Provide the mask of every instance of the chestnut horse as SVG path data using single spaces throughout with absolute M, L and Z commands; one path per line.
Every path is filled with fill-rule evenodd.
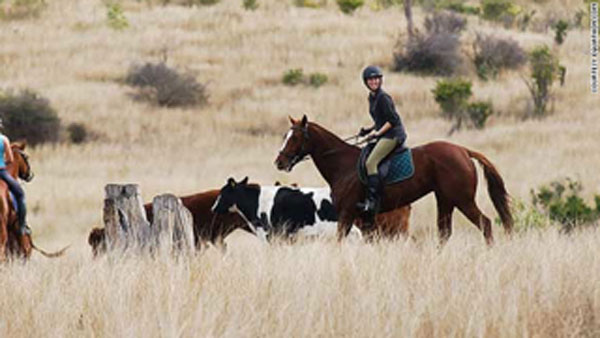
M 491 222 L 480 210 L 475 201 L 477 182 L 476 169 L 471 158 L 475 159 L 482 165 L 487 182 L 489 195 L 507 233 L 511 233 L 513 221 L 509 207 L 508 196 L 503 180 L 494 166 L 484 155 L 461 146 L 446 142 L 439 141 L 412 148 L 412 153 L 415 171 L 411 178 L 385 187 L 382 198 L 380 212 L 386 212 L 411 203 L 432 192 L 435 194 L 438 209 L 437 222 L 441 243 L 447 241 L 452 232 L 452 215 L 454 208 L 458 208 L 466 217 L 482 231 L 487 243 L 492 245 L 493 241 Z M 300 121 L 290 117 L 291 127 L 276 159 L 275 164 L 279 170 L 291 171 L 293 167 L 307 156 L 311 157 L 318 170 L 331 187 L 333 202 L 339 214 L 338 229 L 338 239 L 340 240 L 347 235 L 354 221 L 360 214 L 356 206 L 364 196 L 364 188 L 359 180 L 357 172 L 357 162 L 361 151 L 358 147 L 348 144 L 332 133 L 315 123 L 309 122 L 305 115 Z
M 20 257 L 26 259 L 30 257 L 32 250 L 36 250 L 47 257 L 57 257 L 63 254 L 67 248 L 54 253 L 48 253 L 36 247 L 33 242 L 30 234 L 21 235 L 18 231 L 20 225 L 18 224 L 16 212 L 12 206 L 8 187 L 4 181 L 0 180 L 0 262 L 4 262 L 10 257 Z M 20 178 L 27 182 L 31 181 L 34 176 L 29 163 L 28 157 L 24 152 L 26 146 L 25 143 L 16 142 L 11 144 L 11 148 L 14 156 L 14 161 L 8 164 L 6 169 L 10 175 L 16 179 Z

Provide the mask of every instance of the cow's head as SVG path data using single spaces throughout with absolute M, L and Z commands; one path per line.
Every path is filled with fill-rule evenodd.
M 248 177 L 245 178 L 237 183 L 233 178 L 229 178 L 226 184 L 222 187 L 219 195 L 212 208 L 213 213 L 222 214 L 230 212 L 239 214 L 257 235 L 261 232 L 256 228 L 264 228 L 260 230 L 265 231 L 264 226 L 259 218 L 258 211 L 259 204 L 260 186 L 253 184 L 248 184 Z

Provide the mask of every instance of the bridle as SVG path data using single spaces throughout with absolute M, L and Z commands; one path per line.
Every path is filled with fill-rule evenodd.
M 15 150 L 21 155 L 26 165 L 28 170 L 27 169 L 28 172 L 26 177 L 20 177 L 27 182 L 29 182 L 34 178 L 34 174 L 31 168 L 28 155 L 19 149 Z
M 293 155 L 286 154 L 283 150 L 279 150 L 279 155 L 287 159 L 289 162 L 288 168 L 290 169 L 298 163 L 302 161 L 307 160 L 308 153 L 306 150 L 306 142 L 309 140 L 308 127 L 293 126 L 289 129 L 294 130 L 298 130 L 302 131 L 303 135 L 303 139 L 301 145 L 300 150 L 297 154 Z

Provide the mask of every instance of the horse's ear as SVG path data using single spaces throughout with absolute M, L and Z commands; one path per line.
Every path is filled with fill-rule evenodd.
M 11 145 L 17 148 L 22 151 L 25 150 L 26 146 L 26 141 L 24 140 L 17 140 L 19 141 L 12 142 Z
M 246 185 L 248 182 L 248 176 L 246 176 L 243 180 L 238 183 L 241 185 Z
M 288 115 L 289 120 L 292 125 L 298 124 L 297 123 L 297 121 L 295 119 Z
M 307 116 L 305 115 L 304 114 L 301 122 L 301 125 L 304 129 L 307 126 L 308 120 Z
M 228 185 L 232 187 L 234 187 L 236 184 L 235 180 L 231 177 L 230 177 L 227 182 L 227 186 Z

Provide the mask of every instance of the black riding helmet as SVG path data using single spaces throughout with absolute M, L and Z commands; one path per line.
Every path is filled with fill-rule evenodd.
M 380 77 L 379 78 L 383 77 L 383 74 L 380 68 L 372 65 L 365 68 L 362 75 L 364 84 L 368 87 L 367 83 L 367 79 L 376 77 Z

